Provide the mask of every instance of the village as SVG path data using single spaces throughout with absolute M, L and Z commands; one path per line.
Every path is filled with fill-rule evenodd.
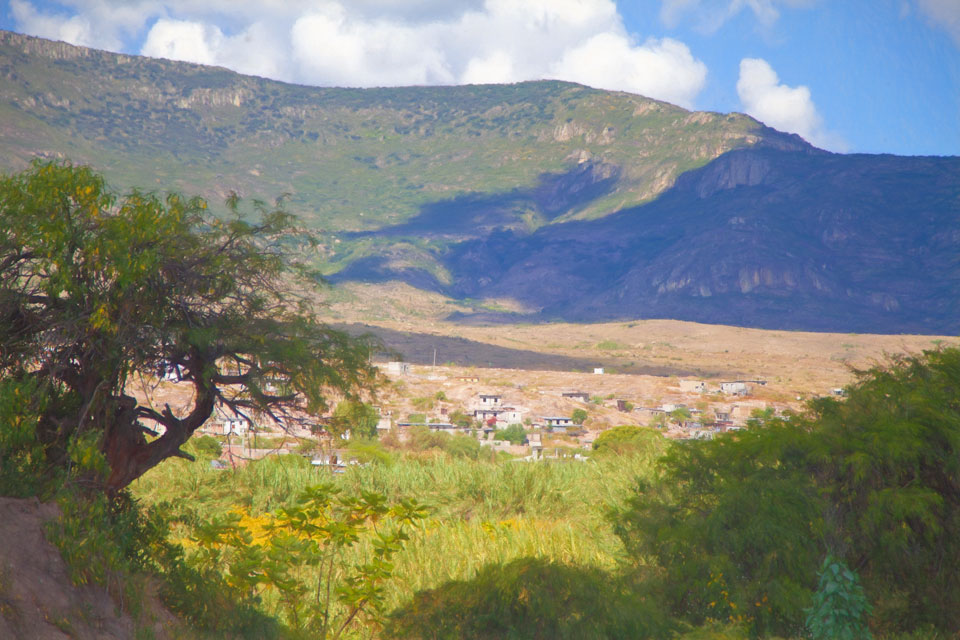
M 493 453 L 504 452 L 518 460 L 535 461 L 550 458 L 584 459 L 601 432 L 617 426 L 632 425 L 652 427 L 671 440 L 711 439 L 722 433 L 747 428 L 750 424 L 801 409 L 811 395 L 842 395 L 842 388 L 826 389 L 819 394 L 799 394 L 775 382 L 756 378 L 721 380 L 607 373 L 601 367 L 588 372 L 536 371 L 466 367 L 417 365 L 398 361 L 378 363 L 385 383 L 368 405 L 376 414 L 376 437 L 382 440 L 404 443 L 416 429 L 472 437 Z M 316 465 L 342 468 L 351 458 L 343 446 L 353 435 L 349 426 L 335 433 L 336 404 L 327 416 L 280 425 L 251 416 L 239 416 L 219 409 L 198 434 L 213 436 L 223 443 L 221 459 L 212 463 L 218 467 L 235 466 L 270 455 L 302 454 L 311 457 Z M 172 384 L 176 378 L 169 376 L 153 390 L 158 400 L 185 392 L 184 385 Z

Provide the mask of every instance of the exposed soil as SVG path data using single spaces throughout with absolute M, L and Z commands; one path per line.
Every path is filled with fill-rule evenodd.
M 137 627 L 152 633 L 157 640 L 180 637 L 178 633 L 179 625 L 171 613 L 164 611 L 154 597 L 144 597 L 145 612 L 136 623 L 128 611 L 123 611 L 105 589 L 91 585 L 75 586 L 70 580 L 67 568 L 59 552 L 44 536 L 43 524 L 60 516 L 56 505 L 32 499 L 0 498 L 0 583 L 0 638 L 7 640 L 127 640 L 135 637 Z

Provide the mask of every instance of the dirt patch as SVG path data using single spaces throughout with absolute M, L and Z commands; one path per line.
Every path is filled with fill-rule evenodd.
M 0 638 L 12 640 L 122 640 L 134 638 L 137 625 L 128 612 L 121 611 L 106 590 L 91 585 L 75 586 L 70 580 L 66 566 L 57 549 L 44 538 L 43 523 L 60 517 L 57 505 L 41 503 L 35 499 L 0 498 L 0 592 Z M 178 637 L 175 617 L 161 609 L 155 599 L 147 598 L 146 607 L 154 620 L 145 624 L 142 619 L 139 626 L 153 632 L 153 637 L 159 639 Z

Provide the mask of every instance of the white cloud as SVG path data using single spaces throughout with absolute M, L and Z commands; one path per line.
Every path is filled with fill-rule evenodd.
M 634 92 L 692 107 L 705 82 L 706 68 L 683 43 L 671 39 L 636 41 L 625 29 L 614 0 L 205 0 L 57 0 L 64 9 L 60 14 L 39 13 L 28 0 L 10 0 L 21 9 L 16 17 L 19 30 L 49 37 L 54 30 L 74 29 L 73 43 L 111 48 L 145 34 L 144 43 L 133 48 L 143 54 L 224 66 L 243 72 L 294 82 L 332 86 L 366 86 L 511 82 L 549 77 L 584 83 L 595 87 Z
M 150 31 L 141 51 L 146 56 L 208 64 L 216 64 L 215 49 L 219 49 L 223 40 L 223 34 L 218 28 L 196 22 L 161 19 L 156 22 Z
M 817 111 L 808 87 L 804 86 L 790 87 L 781 83 L 774 69 L 764 59 L 746 58 L 741 60 L 739 77 L 736 88 L 745 112 L 771 127 L 791 133 L 795 133 L 817 146 L 838 151 L 844 150 L 846 145 L 839 137 L 825 130 L 822 119 Z
M 950 34 L 959 47 L 960 45 L 960 3 L 956 0 L 916 0 L 919 10 L 926 15 L 933 24 L 942 28 Z
M 107 39 L 102 42 L 100 38 L 95 37 L 89 19 L 83 15 L 69 15 L 39 12 L 31 3 L 24 0 L 11 0 L 10 5 L 11 13 L 19 28 L 28 33 L 42 37 L 82 46 L 98 46 L 102 48 L 115 48 L 120 43 L 112 39 Z
M 660 17 L 664 24 L 671 28 L 675 27 L 686 18 L 690 17 L 698 29 L 711 33 L 717 30 L 727 21 L 745 10 L 750 10 L 762 27 L 768 27 L 778 20 L 780 15 L 779 6 L 795 7 L 806 7 L 812 5 L 819 0 L 661 0 Z
M 648 40 L 643 46 L 634 46 L 623 36 L 603 32 L 593 37 L 581 45 L 566 52 L 559 62 L 553 66 L 553 75 L 603 89 L 624 90 L 658 98 L 686 107 L 691 107 L 696 96 L 704 85 L 707 73 L 706 65 L 693 57 L 689 49 L 682 43 L 668 38 Z

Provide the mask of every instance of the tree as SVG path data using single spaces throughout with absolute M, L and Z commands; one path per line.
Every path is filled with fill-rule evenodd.
M 170 456 L 190 457 L 179 449 L 221 404 L 226 410 L 286 424 L 326 410 L 329 393 L 352 397 L 376 379 L 368 360 L 370 346 L 316 321 L 308 270 L 290 256 L 310 238 L 296 229 L 292 215 L 255 201 L 252 216 L 241 216 L 239 197 L 230 196 L 225 219 L 211 216 L 203 199 L 134 191 L 118 197 L 92 169 L 63 163 L 36 163 L 21 173 L 0 178 L 0 377 L 33 383 L 40 410 L 35 433 L 50 468 L 69 465 L 71 442 L 91 437 L 109 465 L 107 477 L 96 484 L 114 493 Z M 167 372 L 192 388 L 192 403 L 186 412 L 156 407 L 125 392 L 129 382 Z
M 692 414 L 688 408 L 684 407 L 679 407 L 670 412 L 669 417 L 671 421 L 680 425 L 692 420 Z
M 951 559 L 960 557 L 960 389 L 960 349 L 945 349 L 899 359 L 861 373 L 845 399 L 825 398 L 814 401 L 805 414 L 768 418 L 746 430 L 704 441 L 676 444 L 660 462 L 661 476 L 651 483 L 639 483 L 636 492 L 614 518 L 617 532 L 641 571 L 656 562 L 655 579 L 672 612 L 692 622 L 742 617 L 755 634 L 799 635 L 810 621 L 823 630 L 834 605 L 834 586 L 817 593 L 817 565 L 826 557 L 833 558 L 823 566 L 844 565 L 861 580 L 865 601 L 845 611 L 855 621 L 872 605 L 871 627 L 884 631 L 910 631 L 929 626 L 950 634 L 960 627 L 960 583 Z M 855 579 L 845 577 L 847 591 L 853 595 Z
M 664 437 L 660 432 L 652 428 L 632 425 L 622 425 L 605 430 L 597 437 L 593 444 L 593 449 L 598 452 L 624 453 L 641 452 L 656 454 L 662 453 L 666 446 Z
M 375 407 L 363 402 L 346 399 L 337 404 L 334 414 L 333 428 L 336 434 L 343 435 L 348 429 L 351 435 L 364 438 L 377 438 L 377 426 L 379 422 L 379 415 Z
M 495 439 L 508 441 L 515 445 L 523 444 L 526 439 L 526 432 L 523 425 L 515 423 L 509 425 L 506 429 L 500 430 L 495 433 Z
M 583 409 L 577 408 L 572 413 L 572 419 L 575 424 L 581 425 L 585 422 L 588 417 L 588 413 Z

